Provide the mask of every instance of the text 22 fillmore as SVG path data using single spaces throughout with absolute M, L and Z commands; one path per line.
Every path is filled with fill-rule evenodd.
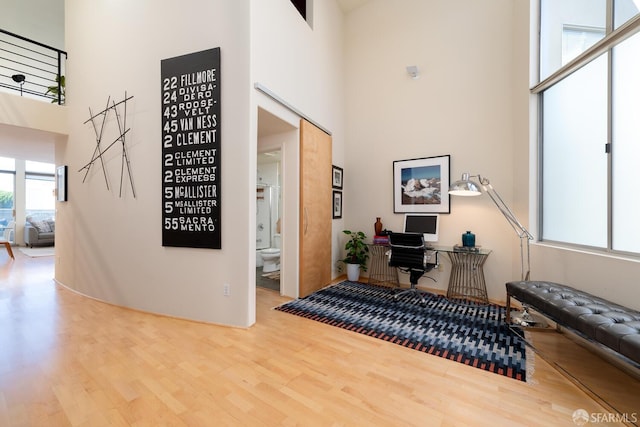
M 163 246 L 221 249 L 220 162 L 220 47 L 162 60 L 161 65 L 162 94 L 162 196 L 163 227 L 162 242 Z

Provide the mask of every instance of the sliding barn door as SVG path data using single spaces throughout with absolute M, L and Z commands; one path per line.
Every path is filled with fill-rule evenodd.
M 331 280 L 331 244 L 332 222 L 332 137 L 305 120 L 301 120 L 300 135 L 301 152 L 300 167 L 300 264 L 300 276 L 299 296 L 304 297 L 329 284 Z

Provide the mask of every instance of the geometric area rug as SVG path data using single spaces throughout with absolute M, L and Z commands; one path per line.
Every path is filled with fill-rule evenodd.
M 442 295 L 424 294 L 426 307 L 413 294 L 405 294 L 395 301 L 393 288 L 348 281 L 344 281 L 320 290 L 306 297 L 288 302 L 275 309 L 374 337 L 521 381 L 526 381 L 526 358 L 525 343 L 518 334 L 523 335 L 521 330 L 504 322 L 505 307 L 492 304 L 487 305 L 449 300 Z

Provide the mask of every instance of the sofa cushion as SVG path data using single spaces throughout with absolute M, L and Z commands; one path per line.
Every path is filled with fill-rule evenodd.
M 38 221 L 30 218 L 30 217 L 26 219 L 28 223 L 38 230 L 39 233 L 48 233 L 52 232 L 52 231 L 48 222 L 46 221 Z

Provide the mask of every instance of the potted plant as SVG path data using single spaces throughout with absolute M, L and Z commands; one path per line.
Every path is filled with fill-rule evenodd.
M 367 270 L 366 263 L 369 256 L 369 249 L 364 240 L 366 236 L 363 232 L 357 231 L 343 230 L 343 233 L 349 236 L 349 240 L 345 243 L 346 256 L 342 260 L 347 266 L 347 278 L 351 281 L 357 281 L 359 278 L 360 270 L 365 271 Z
M 58 103 L 58 99 L 59 95 L 61 104 L 64 104 L 65 98 L 65 75 L 60 75 L 55 78 L 56 85 L 50 86 L 46 90 L 45 95 L 51 94 L 54 98 L 51 101 L 51 103 Z

